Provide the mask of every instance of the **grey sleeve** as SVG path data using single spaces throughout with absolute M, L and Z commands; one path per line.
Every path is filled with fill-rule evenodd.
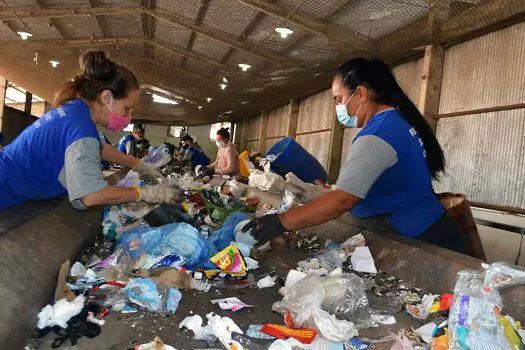
M 134 143 L 131 141 L 129 141 L 125 143 L 126 152 L 129 156 L 131 154 L 132 156 L 135 152 L 134 147 Z
M 183 161 L 187 161 L 192 159 L 193 153 L 190 149 L 186 150 L 182 159 Z
M 377 136 L 367 135 L 358 138 L 353 144 L 345 162 L 341 170 L 336 184 L 338 189 L 345 191 L 358 197 L 364 199 L 372 186 L 385 170 L 386 170 L 398 162 L 397 153 L 390 144 Z
M 107 182 L 103 178 L 101 169 L 100 142 L 94 138 L 86 137 L 78 140 L 73 143 L 66 149 L 65 158 L 65 165 L 59 177 L 59 181 L 67 189 L 70 201 L 75 208 L 80 209 L 86 209 L 85 205 L 82 203 L 81 198 L 89 194 L 97 192 L 103 189 L 107 186 Z

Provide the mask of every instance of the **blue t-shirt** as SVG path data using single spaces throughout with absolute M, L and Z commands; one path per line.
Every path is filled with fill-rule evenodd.
M 132 146 L 130 150 L 130 155 L 135 155 L 135 140 L 133 135 L 129 134 L 127 134 L 121 138 L 116 147 L 120 152 L 128 154 L 127 153 L 126 144 L 131 141 Z
M 194 168 L 199 165 L 203 166 L 207 166 L 211 163 L 209 159 L 206 155 L 200 148 L 196 148 L 196 147 L 191 146 L 187 148 L 192 153 L 192 157 L 191 159 L 192 163 L 192 167 Z
M 88 106 L 81 99 L 77 99 L 51 110 L 24 130 L 12 143 L 6 146 L 0 154 L 0 209 L 31 199 L 50 199 L 55 198 L 65 193 L 66 189 L 59 181 L 59 176 L 64 167 L 66 149 L 78 140 L 84 138 L 93 138 L 98 141 L 98 133 L 95 125 L 91 118 Z
M 390 224 L 401 235 L 414 237 L 422 233 L 440 218 L 444 214 L 444 209 L 432 188 L 432 177 L 427 163 L 425 147 L 416 130 L 404 119 L 399 111 L 394 109 L 390 109 L 374 115 L 353 140 L 352 147 L 338 180 L 338 187 L 361 198 L 360 202 L 351 210 L 352 215 L 362 218 L 369 218 L 388 214 Z

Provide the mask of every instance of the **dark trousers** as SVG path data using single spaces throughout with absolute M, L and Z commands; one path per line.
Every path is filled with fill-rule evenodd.
M 467 252 L 467 243 L 464 236 L 459 227 L 449 214 L 445 212 L 442 217 L 426 230 L 419 235 L 411 238 L 424 242 L 435 245 L 464 254 Z M 352 219 L 355 225 L 362 227 L 374 232 L 382 233 L 399 234 L 390 224 L 389 219 L 389 215 L 367 218 L 360 218 L 352 215 Z

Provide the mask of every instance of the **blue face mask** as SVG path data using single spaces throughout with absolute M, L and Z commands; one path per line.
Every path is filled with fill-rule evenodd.
M 355 115 L 352 116 L 348 115 L 348 112 L 346 106 L 348 102 L 349 102 L 356 92 L 355 90 L 354 92 L 346 102 L 346 103 L 337 104 L 336 107 L 336 114 L 339 122 L 346 127 L 351 128 L 355 128 L 357 127 L 358 115 L 361 105 L 359 105 L 358 109 Z

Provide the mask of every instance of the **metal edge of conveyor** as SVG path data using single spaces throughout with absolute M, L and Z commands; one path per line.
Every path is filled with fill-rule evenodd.
M 74 210 L 66 199 L 64 202 L 43 214 L 34 217 L 14 227 L 8 229 L 0 234 L 0 349 L 22 349 L 31 333 L 36 327 L 38 313 L 42 307 L 52 301 L 59 270 L 62 263 L 68 259 L 72 262 L 79 258 L 83 252 L 101 230 L 101 219 L 102 207 L 93 208 L 85 211 Z M 109 183 L 113 183 L 121 174 L 120 172 L 105 178 Z

